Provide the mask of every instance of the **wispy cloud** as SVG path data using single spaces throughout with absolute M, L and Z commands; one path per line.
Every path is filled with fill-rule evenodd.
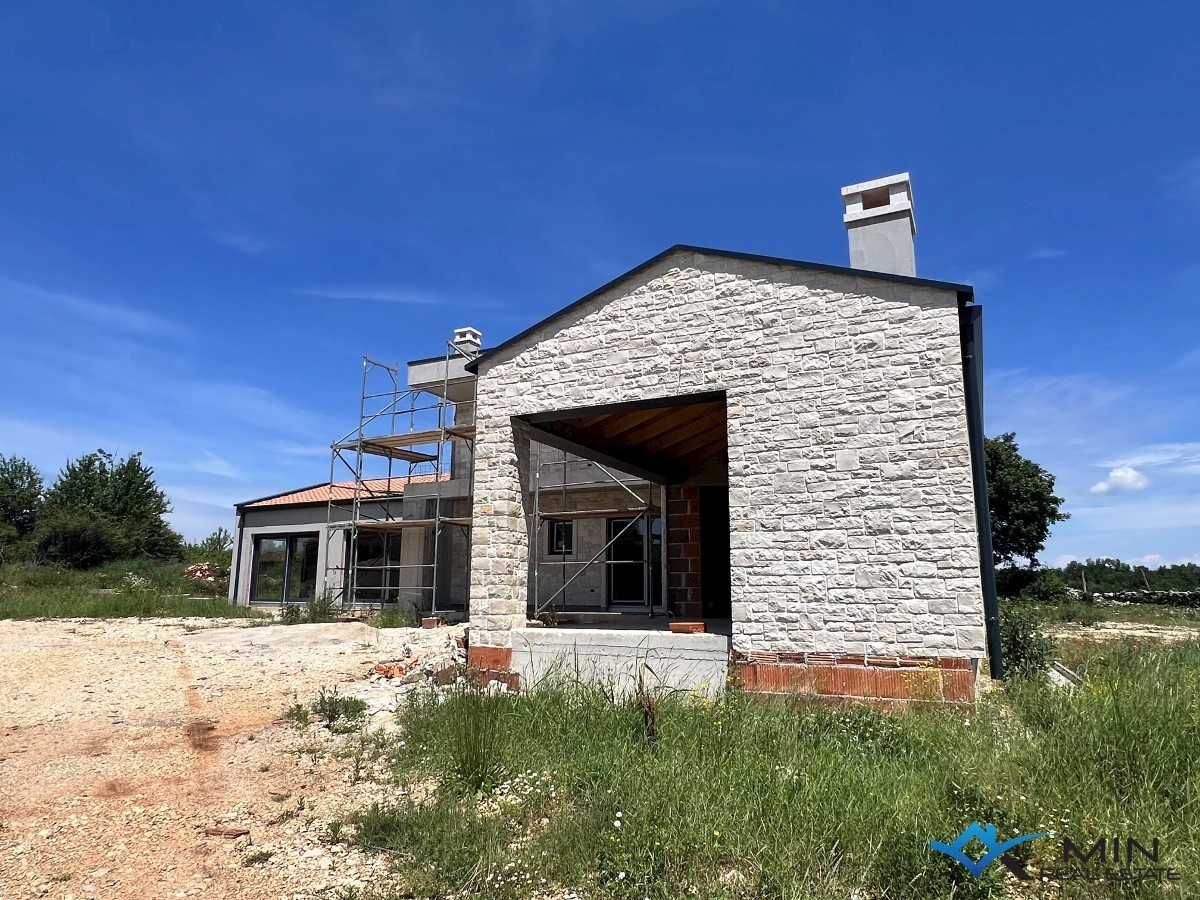
M 310 297 L 339 300 L 378 301 L 406 304 L 439 305 L 445 302 L 442 298 L 426 292 L 403 287 L 378 286 L 374 287 L 319 287 L 290 289 L 291 293 Z
M 1200 205 L 1200 156 L 1196 156 L 1182 163 L 1169 173 L 1164 180 L 1168 187 L 1168 199 L 1177 199 L 1181 197 L 1192 203 Z
M 227 460 L 210 451 L 205 450 L 201 459 L 190 464 L 189 468 L 193 471 L 232 480 L 244 480 L 243 473 Z
M 988 267 L 982 267 L 967 272 L 963 277 L 963 282 L 983 291 L 993 290 L 1001 283 L 1000 270 Z
M 104 301 L 71 293 L 66 293 L 11 279 L 0 279 L 0 293 L 7 294 L 12 303 L 34 302 L 56 306 L 69 313 L 89 320 L 113 330 L 161 336 L 182 334 L 184 330 L 177 323 L 149 311 L 121 304 Z
M 1122 534 L 1135 531 L 1167 531 L 1177 529 L 1191 529 L 1200 527 L 1200 506 L 1193 497 L 1182 500 L 1147 496 L 1143 499 L 1119 504 L 1096 506 L 1081 506 L 1072 508 L 1073 520 L 1086 531 Z M 1092 557 L 1098 554 L 1089 552 Z
M 331 451 L 328 444 L 305 444 L 288 441 L 273 441 L 267 444 L 267 448 L 271 453 L 283 456 L 305 458 L 329 458 Z
M 1114 467 L 1151 467 L 1160 466 L 1177 468 L 1183 471 L 1192 472 L 1200 470 L 1200 442 L 1181 442 L 1149 445 L 1134 449 L 1102 465 Z
M 215 242 L 228 248 L 247 255 L 259 255 L 266 252 L 274 247 L 274 243 L 248 233 L 232 231 L 230 232 L 215 232 L 210 235 Z
M 1032 260 L 1052 260 L 1059 259 L 1068 255 L 1069 251 L 1047 247 L 1043 247 L 1034 250 L 1030 253 L 1028 258 Z
M 1093 485 L 1088 491 L 1093 494 L 1105 495 L 1142 490 L 1149 486 L 1149 479 L 1142 473 L 1127 465 L 1123 465 L 1112 468 L 1104 480 Z

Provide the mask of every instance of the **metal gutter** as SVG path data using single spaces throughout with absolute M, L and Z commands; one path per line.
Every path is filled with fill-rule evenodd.
M 1005 674 L 1001 637 L 986 471 L 983 412 L 983 356 L 982 307 L 972 304 L 970 295 L 959 294 L 959 316 L 964 388 L 980 557 L 980 569 L 985 615 L 986 639 L 990 674 L 993 679 L 1004 680 Z

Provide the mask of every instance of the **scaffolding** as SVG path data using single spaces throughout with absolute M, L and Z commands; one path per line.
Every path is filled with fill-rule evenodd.
M 605 563 L 604 557 L 628 533 L 642 523 L 642 604 L 620 604 L 622 612 L 642 612 L 651 617 L 666 608 L 668 597 L 668 556 L 666 538 L 666 485 L 659 485 L 659 506 L 654 505 L 655 484 L 639 478 L 622 478 L 604 465 L 562 452 L 561 459 L 543 461 L 541 444 L 535 442 L 531 459 L 533 504 L 529 537 L 530 581 L 532 588 L 534 618 L 571 612 L 568 590 L 573 583 L 596 565 Z M 607 533 L 604 545 L 587 560 L 568 560 L 563 552 L 558 560 L 542 559 L 543 526 L 557 522 L 572 522 L 585 519 L 628 520 L 614 533 Z M 568 489 L 593 489 L 610 486 L 610 481 L 631 498 L 631 505 L 602 509 L 568 509 Z M 599 471 L 607 480 L 569 481 L 569 465 L 580 460 Z M 559 567 L 561 584 L 545 600 L 541 600 L 541 572 L 550 567 Z M 658 578 L 660 591 L 657 608 L 654 595 L 653 524 L 656 518 L 660 529 Z M 542 489 L 543 473 L 561 467 L 561 475 L 557 483 Z M 558 510 L 542 509 L 543 494 L 558 493 Z M 604 608 L 611 611 L 611 605 L 606 598 Z M 639 487 L 646 489 L 644 498 L 638 491 Z
M 364 356 L 358 426 L 331 446 L 330 484 L 326 531 L 326 591 L 344 609 L 378 608 L 405 603 L 428 615 L 466 608 L 466 595 L 458 602 L 445 596 L 450 578 L 446 578 L 448 529 L 457 529 L 469 540 L 475 429 L 475 378 L 469 378 L 469 399 L 451 400 L 451 363 L 475 358 L 476 352 L 447 340 L 441 391 L 410 387 L 403 369 Z M 432 494 L 422 493 L 423 506 L 404 494 L 411 484 L 433 484 Z M 331 558 L 339 535 L 345 552 L 341 561 Z M 464 485 L 458 495 L 446 496 L 446 488 L 453 481 Z M 469 586 L 469 552 L 463 561 Z M 350 480 L 339 484 L 339 475 Z

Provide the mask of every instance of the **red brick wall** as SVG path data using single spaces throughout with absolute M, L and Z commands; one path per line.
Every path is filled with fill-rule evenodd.
M 699 488 L 688 485 L 676 485 L 667 487 L 666 529 L 669 579 L 669 597 L 671 608 L 678 617 L 689 619 L 701 618 L 702 613 L 700 563 L 700 527 Z
M 862 700 L 889 707 L 905 706 L 912 702 L 973 703 L 976 698 L 976 680 L 973 660 L 958 658 L 842 657 L 830 654 L 786 654 L 754 653 L 736 660 L 735 669 L 744 690 L 764 694 L 788 694 L 843 701 Z
M 477 680 L 478 686 L 483 687 L 493 681 L 502 681 L 512 690 L 517 690 L 519 686 L 519 676 L 511 671 L 511 662 L 512 650 L 508 648 L 498 648 L 479 646 L 469 646 L 467 664 Z

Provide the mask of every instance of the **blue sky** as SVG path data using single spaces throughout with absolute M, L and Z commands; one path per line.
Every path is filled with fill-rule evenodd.
M 1200 14 L 1186 5 L 1074 5 L 582 3 L 548 1 L 496 4 L 438 3 L 135 4 L 39 3 L 0 10 L 0 322 L 0 452 L 24 454 L 52 476 L 66 459 L 97 448 L 144 451 L 175 504 L 174 523 L 192 539 L 231 522 L 233 502 L 322 480 L 328 474 L 328 443 L 353 425 L 362 353 L 397 361 L 437 353 L 453 327 L 472 323 L 495 343 L 670 245 L 681 242 L 835 263 L 848 261 L 838 187 L 906 169 L 915 181 L 919 275 L 972 282 L 986 310 L 988 433 L 1015 430 L 1023 450 L 1055 473 L 1073 520 L 1056 528 L 1045 560 L 1104 555 L 1169 562 L 1200 558 L 1200 131 L 1195 40 Z

